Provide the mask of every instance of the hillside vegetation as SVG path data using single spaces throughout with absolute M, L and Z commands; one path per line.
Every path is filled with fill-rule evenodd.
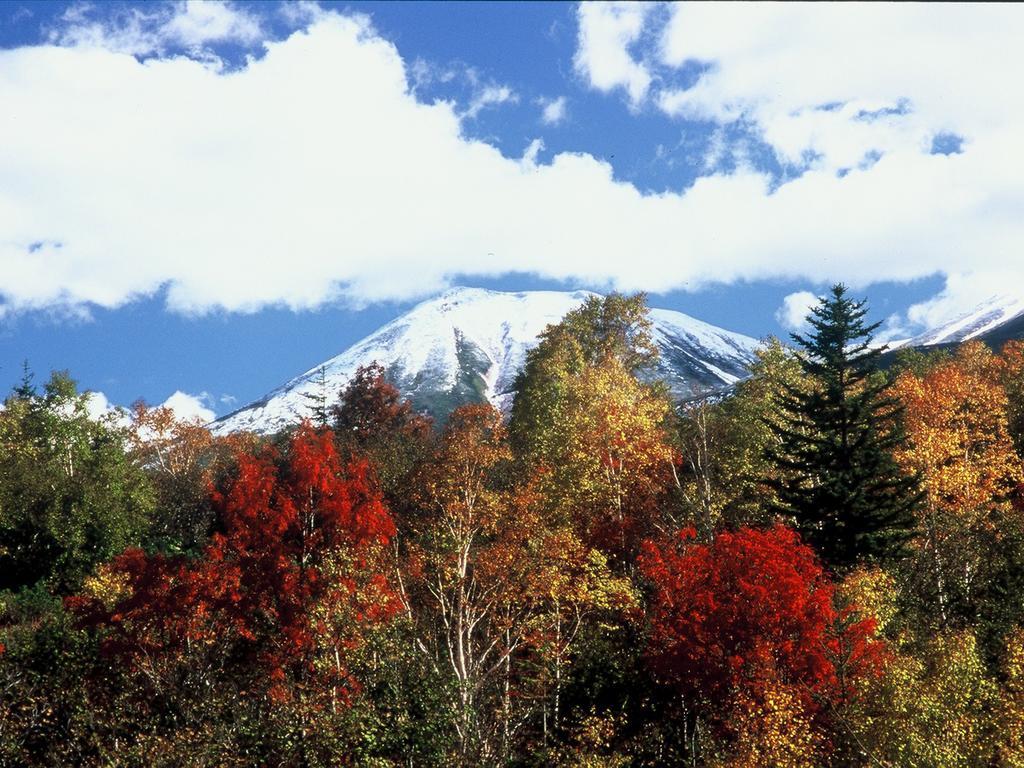
M 590 297 L 545 333 L 526 357 L 508 418 L 488 403 L 460 406 L 440 425 L 405 401 L 378 365 L 363 365 L 344 389 L 313 405 L 313 419 L 269 437 L 242 432 L 222 436 L 139 402 L 129 418 L 93 418 L 71 377 L 60 372 L 38 387 L 28 374 L 0 409 L 0 766 L 488 766 L 925 767 L 1024 766 L 1024 343 L 1011 339 L 997 352 L 976 341 L 931 354 L 907 351 L 881 371 L 863 306 L 838 285 L 812 312 L 806 335 L 767 343 L 730 396 L 677 402 L 655 376 L 658 352 L 643 296 Z

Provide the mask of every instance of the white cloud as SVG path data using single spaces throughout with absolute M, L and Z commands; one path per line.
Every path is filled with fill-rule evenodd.
M 496 85 L 492 84 L 480 88 L 473 97 L 468 107 L 462 116 L 469 119 L 475 119 L 484 108 L 510 103 L 517 103 L 519 99 L 518 95 L 509 87 L 505 85 Z
M 763 138 L 785 160 L 794 164 L 813 153 L 816 166 L 833 171 L 858 167 L 870 152 L 920 154 L 929 150 L 935 134 L 951 131 L 967 137 L 968 144 L 986 136 L 997 137 L 1020 118 L 1020 99 L 1006 93 L 1006 79 L 1024 63 L 1018 35 L 1024 16 L 1019 8 L 992 6 L 905 4 L 718 4 L 684 3 L 672 6 L 672 14 L 661 35 L 661 60 L 670 70 L 695 61 L 708 67 L 691 88 L 662 90 L 657 97 L 660 106 L 671 115 L 724 122 L 743 117 L 757 124 Z
M 820 297 L 809 291 L 800 291 L 789 294 L 785 297 L 782 304 L 775 313 L 776 320 L 785 328 L 792 331 L 799 331 L 805 328 L 807 324 L 807 318 L 810 313 L 811 308 L 818 305 Z
M 744 162 L 736 171 L 707 174 L 684 192 L 643 193 L 588 153 L 560 153 L 544 164 L 503 156 L 496 147 L 467 137 L 454 104 L 418 102 L 398 49 L 375 33 L 365 18 L 324 12 L 307 28 L 265 46 L 265 54 L 229 74 L 186 56 L 135 57 L 94 45 L 38 46 L 0 51 L 0 309 L 115 306 L 166 287 L 169 306 L 181 312 L 252 311 L 271 304 L 307 309 L 333 300 L 368 301 L 422 297 L 460 274 L 495 275 L 512 271 L 627 290 L 662 291 L 744 279 L 785 278 L 817 283 L 842 281 L 857 289 L 881 280 L 908 280 L 937 273 L 962 276 L 949 284 L 954 293 L 982 273 L 1009 273 L 1022 285 L 1024 178 L 1024 91 L 1013 87 L 1013 72 L 1024 71 L 1024 47 L 1009 44 L 1017 8 L 891 10 L 895 15 L 934 12 L 935 24 L 886 26 L 887 4 L 848 34 L 870 54 L 844 47 L 826 55 L 809 24 L 766 25 L 764 41 L 738 21 L 735 40 L 709 20 L 685 29 L 703 33 L 695 53 L 717 62 L 681 107 L 704 115 L 747 113 L 778 147 L 801 145 L 787 130 L 789 107 L 846 100 L 867 108 L 907 97 L 917 112 L 868 122 L 869 142 L 855 125 L 839 130 L 829 117 L 811 132 L 827 160 L 779 186 Z M 861 141 L 884 149 L 880 160 L 840 176 L 834 169 Z M 963 153 L 931 156 L 923 145 L 940 128 L 967 136 Z M 887 63 L 885 77 L 854 77 L 872 56 Z M 949 41 L 945 13 L 957 17 L 962 36 Z M 840 39 L 823 20 L 827 9 L 813 12 L 827 39 Z M 662 55 L 671 63 L 689 55 L 666 44 Z M 927 52 L 939 57 L 929 65 L 916 59 Z M 944 47 L 919 40 L 936 34 Z M 634 20 L 639 11 L 614 11 Z
M 92 18 L 93 5 L 82 3 L 71 6 L 63 16 L 64 26 L 50 30 L 50 40 L 56 44 L 98 48 L 135 55 L 146 55 L 163 52 L 168 46 L 180 46 L 197 50 L 210 43 L 230 41 L 241 44 L 252 44 L 261 40 L 264 33 L 259 18 L 231 3 L 214 0 L 178 0 L 171 2 L 147 4 L 141 8 L 131 8 L 115 12 L 111 19 L 97 21 Z
M 245 43 L 251 43 L 261 38 L 262 32 L 259 20 L 254 16 L 227 3 L 214 0 L 185 0 L 183 8 L 170 19 L 166 26 L 166 35 L 186 45 L 201 45 L 209 42 L 230 40 Z
M 567 101 L 565 96 L 561 96 L 553 99 L 540 99 L 539 103 L 542 108 L 541 115 L 541 122 L 547 125 L 557 125 L 562 123 L 567 117 Z
M 105 420 L 117 426 L 126 426 L 130 424 L 130 419 L 125 409 L 111 403 L 103 392 L 97 391 L 86 391 L 85 396 L 85 406 L 88 417 L 95 421 Z
M 290 0 L 286 2 L 282 2 L 279 7 L 279 15 L 294 27 L 305 26 L 321 19 L 326 13 L 320 4 L 314 0 Z
M 577 11 L 579 30 L 578 47 L 574 60 L 575 69 L 593 88 L 603 91 L 624 88 L 632 103 L 637 104 L 643 100 L 651 83 L 651 76 L 644 63 L 635 59 L 630 49 L 640 38 L 651 4 L 643 2 L 581 2 Z
M 171 409 L 178 420 L 192 420 L 197 419 L 206 424 L 216 418 L 215 412 L 206 405 L 211 399 L 209 395 L 204 392 L 197 395 L 193 395 L 177 390 L 160 405 Z
M 1021 173 L 1023 156 L 1012 137 L 1024 134 L 1024 92 L 1012 85 L 1024 66 L 1024 48 L 1018 44 L 1024 9 L 1010 5 L 931 4 L 679 3 L 668 6 L 668 15 L 637 12 L 628 35 L 606 39 L 606 61 L 644 61 L 648 89 L 638 89 L 669 115 L 725 125 L 742 118 L 784 163 L 812 170 L 803 180 L 786 183 L 779 193 L 795 198 L 819 187 L 845 207 L 826 210 L 809 201 L 829 225 L 843 218 L 836 232 L 859 219 L 864 227 L 863 248 L 890 255 L 893 265 L 878 265 L 870 255 L 859 271 L 841 255 L 847 250 L 822 243 L 822 256 L 849 280 L 859 282 L 939 272 L 952 277 L 942 297 L 910 312 L 910 320 L 952 315 L 1002 284 L 1024 294 L 1024 266 L 1020 226 L 1011 221 L 1010 210 L 1024 199 L 1012 179 Z M 925 230 L 930 219 L 936 232 L 945 230 L 950 216 L 973 232 L 950 248 Z M 962 139 L 962 153 L 947 157 L 929 155 L 936 138 L 949 135 Z M 765 254 L 767 272 L 808 275 L 799 258 L 789 264 Z M 701 71 L 686 87 L 666 85 L 680 69 L 697 65 Z M 707 158 L 710 171 L 724 152 L 735 154 L 737 147 L 723 147 L 720 130 Z M 815 226 L 793 227 L 793 241 L 805 244 L 805 234 Z M 583 42 L 585 21 L 581 10 L 579 57 L 587 57 Z M 761 211 L 775 207 L 765 194 Z M 636 41 L 657 41 L 638 51 Z M 1009 284 L 1002 282 L 1008 267 L 1014 278 Z M 898 199 L 904 193 L 915 195 L 912 201 Z M 846 175 L 847 184 L 829 179 Z M 931 258 L 922 252 L 934 244 Z
M 535 167 L 537 164 L 537 159 L 540 153 L 545 147 L 543 140 L 538 138 L 531 141 L 524 152 L 522 160 L 523 164 L 529 167 Z

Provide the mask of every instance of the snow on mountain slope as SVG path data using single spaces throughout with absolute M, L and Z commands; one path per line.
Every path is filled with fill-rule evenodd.
M 984 335 L 1024 314 L 1024 298 L 1006 296 L 994 297 L 948 322 L 904 342 L 899 346 L 927 346 L 961 342 Z
M 359 367 L 376 361 L 386 369 L 388 377 L 416 407 L 441 418 L 462 403 L 487 400 L 504 409 L 510 406 L 515 378 L 524 363 L 526 352 L 537 344 L 539 333 L 596 293 L 539 291 L 512 293 L 456 287 L 417 306 L 337 356 L 295 378 L 258 400 L 213 423 L 214 431 L 221 434 L 244 429 L 262 433 L 274 432 L 309 414 L 308 395 L 325 394 L 332 402 Z M 758 342 L 750 337 L 725 331 L 678 312 L 656 309 L 651 311 L 654 339 L 662 355 L 655 375 L 666 380 L 675 395 L 681 397 L 725 387 L 744 377 Z

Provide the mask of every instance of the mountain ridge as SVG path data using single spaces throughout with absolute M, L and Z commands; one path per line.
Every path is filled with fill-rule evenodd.
M 387 376 L 418 409 L 442 419 L 455 407 L 466 402 L 488 401 L 505 410 L 511 403 L 515 378 L 543 329 L 598 294 L 587 291 L 534 291 L 506 292 L 475 288 L 453 288 L 419 304 L 330 359 L 293 378 L 258 399 L 212 422 L 212 430 L 221 434 L 245 429 L 265 434 L 277 431 L 309 414 L 308 395 L 318 393 L 321 369 L 328 400 L 334 400 L 359 366 L 377 362 L 384 367 Z M 661 356 L 652 377 L 664 379 L 672 393 L 679 398 L 725 388 L 745 377 L 759 342 L 751 337 L 727 331 L 676 311 L 651 308 L 652 336 Z

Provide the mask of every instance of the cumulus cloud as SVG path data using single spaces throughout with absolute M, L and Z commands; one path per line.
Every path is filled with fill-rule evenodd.
M 1017 70 L 1024 58 L 1017 43 L 1024 16 L 1020 9 L 949 4 L 943 8 L 915 5 L 728 4 L 682 3 L 674 6 L 660 37 L 660 60 L 669 70 L 696 63 L 704 67 L 696 82 L 686 87 L 665 87 L 655 98 L 666 112 L 684 117 L 726 122 L 742 118 L 753 122 L 783 161 L 796 164 L 812 156 L 816 166 L 834 171 L 861 167 L 870 154 L 929 153 L 936 138 L 951 133 L 971 141 L 997 136 L 1021 118 L 1019 98 L 1006 103 L 1001 76 Z
M 170 409 L 179 420 L 190 420 L 197 419 L 206 424 L 216 418 L 216 413 L 206 405 L 211 399 L 208 393 L 203 392 L 198 395 L 193 395 L 177 390 L 160 405 Z
M 401 53 L 362 17 L 321 11 L 285 40 L 264 40 L 259 54 L 229 73 L 200 56 L 158 53 L 140 61 L 104 33 L 0 52 L 0 303 L 7 311 L 96 305 L 111 308 L 166 287 L 168 305 L 178 312 L 253 311 L 271 304 L 303 310 L 333 301 L 407 300 L 437 290 L 458 274 L 496 275 L 512 271 L 626 290 L 662 291 L 765 277 L 844 283 L 859 289 L 872 282 L 948 274 L 950 297 L 980 275 L 1011 275 L 1021 285 L 1024 209 L 1023 92 L 1004 83 L 1024 67 L 1024 50 L 1013 35 L 1024 15 L 1017 7 L 826 6 L 803 20 L 772 4 L 788 23 L 770 21 L 762 7 L 730 5 L 673 11 L 655 51 L 639 59 L 632 46 L 646 39 L 647 6 L 581 6 L 578 66 L 595 88 L 618 89 L 675 113 L 722 121 L 748 119 L 783 157 L 811 148 L 824 158 L 783 182 L 744 163 L 729 172 L 710 169 L 687 190 L 649 193 L 614 178 L 611 166 L 583 152 L 564 152 L 538 163 L 537 151 L 513 158 L 463 131 L 464 115 L 451 102 L 421 103 Z M 691 89 L 671 91 L 646 70 L 653 55 L 666 72 L 693 59 L 707 65 Z M 931 137 L 940 131 L 965 137 L 959 152 L 930 155 Z M 873 160 L 844 169 L 865 147 L 878 151 Z
M 651 75 L 643 62 L 636 59 L 630 49 L 639 40 L 652 4 L 643 2 L 581 2 L 578 8 L 578 47 L 574 60 L 576 70 L 592 87 L 604 92 L 623 88 L 633 103 L 638 104 L 646 95 L 651 82 Z
M 938 7 L 925 4 L 673 3 L 667 15 L 635 12 L 628 35 L 605 36 L 604 60 L 643 62 L 645 88 L 635 90 L 669 116 L 724 125 L 745 123 L 782 164 L 807 172 L 806 183 L 784 183 L 779 193 L 828 186 L 852 207 L 827 212 L 826 221 L 861 219 L 866 230 L 875 229 L 881 222 L 863 220 L 870 215 L 890 219 L 891 239 L 865 237 L 863 245 L 889 254 L 919 275 L 940 271 L 949 278 L 945 293 L 909 312 L 911 322 L 941 322 L 1002 286 L 1023 284 L 1024 266 L 1011 270 L 1013 281 L 1002 282 L 1008 266 L 1022 263 L 1020 230 L 1006 214 L 1023 199 L 1009 180 L 1020 172 L 1022 158 L 1011 137 L 1024 131 L 1024 97 L 1010 85 L 1011 73 L 1024 69 L 1024 51 L 1018 43 L 1024 10 L 1014 6 L 952 4 Z M 913 253 L 934 239 L 922 230 L 929 215 L 938 229 L 949 214 L 974 230 L 953 249 L 936 248 L 932 259 Z M 888 274 L 899 279 L 900 267 L 879 271 L 869 258 L 862 271 L 847 278 L 864 283 Z M 902 174 L 900 187 L 917 195 L 912 203 L 895 200 L 885 181 Z M 581 9 L 579 57 L 586 57 L 583 13 Z M 734 150 L 714 142 L 708 155 Z M 685 71 L 696 74 L 673 86 L 673 78 Z M 929 191 L 923 185 L 926 177 L 943 186 Z M 636 40 L 650 40 L 649 50 L 637 50 Z M 996 231 L 984 232 L 985 222 L 996 223 Z M 590 82 L 597 89 L 608 90 L 608 83 Z M 878 194 L 879 207 L 865 197 Z M 825 245 L 822 257 L 837 253 Z M 832 184 L 831 176 L 850 183 Z M 804 240 L 795 228 L 793 240 Z
M 541 122 L 546 125 L 554 126 L 563 122 L 567 116 L 567 100 L 565 96 L 561 96 L 553 99 L 540 99 L 538 103 L 541 107 Z
M 89 418 L 95 421 L 105 420 L 118 426 L 127 426 L 131 422 L 126 410 L 111 403 L 104 393 L 99 391 L 86 391 L 85 396 L 85 402 L 86 412 Z
M 776 320 L 784 327 L 792 331 L 800 331 L 806 327 L 806 321 L 811 309 L 819 303 L 819 297 L 810 291 L 800 291 L 789 294 L 785 297 L 782 304 L 775 313 Z

